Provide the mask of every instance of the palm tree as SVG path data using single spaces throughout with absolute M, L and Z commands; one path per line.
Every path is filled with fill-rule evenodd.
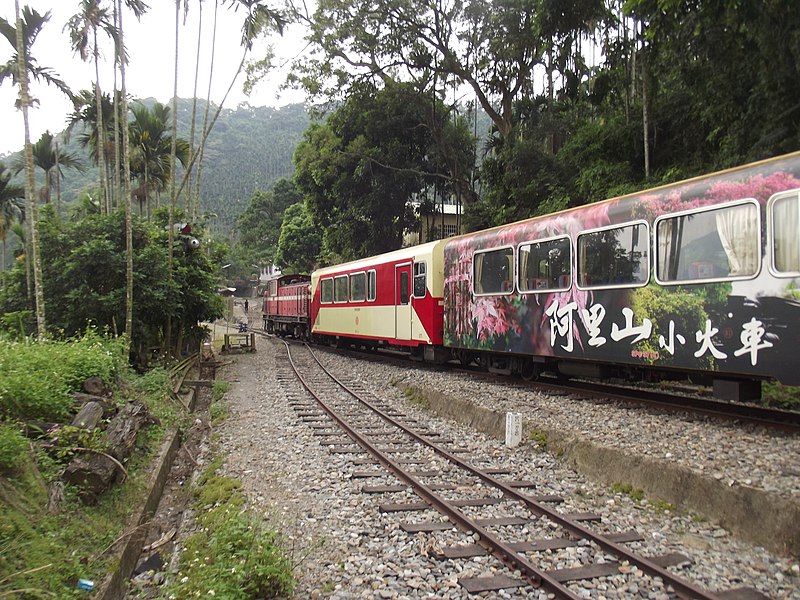
M 30 141 L 28 109 L 34 101 L 29 92 L 29 76 L 36 80 L 55 85 L 71 97 L 70 89 L 50 69 L 39 66 L 31 54 L 32 45 L 44 25 L 50 18 L 49 12 L 42 15 L 26 6 L 21 14 L 19 8 L 19 1 L 15 0 L 15 26 L 11 27 L 7 21 L 0 19 L 0 33 L 14 46 L 16 54 L 14 58 L 5 64 L 0 72 L 0 83 L 10 76 L 20 90 L 19 106 L 23 114 L 26 169 L 25 188 L 28 210 L 27 218 L 29 238 L 28 244 L 30 252 L 25 252 L 28 268 L 32 265 L 33 275 L 33 292 L 35 303 L 38 336 L 42 338 L 46 336 L 46 322 L 41 260 L 39 247 L 38 216 L 35 195 L 35 179 L 33 157 Z M 30 298 L 30 277 L 28 277 L 28 289 Z
M 0 259 L 0 272 L 5 271 L 7 243 L 7 236 L 13 222 L 20 222 L 24 213 L 24 187 L 10 183 L 11 173 L 1 161 L 0 163 L 0 240 L 2 240 L 2 255 Z
M 122 189 L 125 211 L 126 263 L 126 306 L 125 329 L 125 356 L 129 355 L 131 342 L 133 334 L 133 258 L 131 190 L 130 185 L 131 178 L 128 115 L 125 66 L 127 62 L 124 40 L 122 0 L 117 0 L 116 11 L 119 36 L 116 48 L 116 60 L 119 64 L 121 85 L 120 102 L 119 110 L 115 114 L 121 114 L 120 122 L 116 128 L 122 132 L 122 162 L 123 166 Z M 126 5 L 132 9 L 138 20 L 147 8 L 141 0 L 126 0 Z
M 24 147 L 26 162 L 26 176 L 25 193 L 30 214 L 29 223 L 30 246 L 34 279 L 34 291 L 37 322 L 37 331 L 40 338 L 46 337 L 46 326 L 41 259 L 38 241 L 38 217 L 36 201 L 34 192 L 35 184 L 33 157 L 30 139 L 28 109 L 31 104 L 31 98 L 28 92 L 28 79 L 27 58 L 31 47 L 26 43 L 33 40 L 26 39 L 25 32 L 25 25 L 19 11 L 19 0 L 15 0 L 15 8 L 16 26 L 15 35 L 17 54 L 17 80 L 20 90 L 20 97 L 19 104 L 23 112 L 24 128 Z
M 57 192 L 57 201 L 60 209 L 60 182 L 63 177 L 63 167 L 74 168 L 83 171 L 80 161 L 74 153 L 64 153 L 59 150 L 58 140 L 47 130 L 36 143 L 32 144 L 32 150 L 34 165 L 42 169 L 45 175 L 45 181 L 40 193 L 40 199 L 46 203 L 50 203 L 52 187 L 55 187 Z M 24 164 L 19 164 L 17 172 L 24 170 Z
M 131 155 L 130 163 L 131 177 L 138 181 L 138 187 L 133 192 L 140 205 L 140 212 L 149 215 L 151 192 L 158 194 L 165 190 L 170 180 L 171 160 L 171 139 L 169 126 L 171 109 L 167 106 L 156 101 L 151 109 L 140 103 L 135 104 L 130 110 L 132 117 L 129 127 L 129 139 Z M 188 163 L 190 151 L 188 142 L 182 138 L 176 138 L 176 157 L 184 166 Z
M 28 76 L 37 82 L 53 85 L 66 94 L 69 98 L 73 97 L 71 90 L 63 80 L 50 68 L 39 66 L 35 58 L 29 55 L 30 48 L 45 24 L 50 18 L 50 10 L 43 15 L 25 5 L 22 11 L 22 19 L 21 28 L 23 40 L 24 56 Z M 14 49 L 14 53 L 8 61 L 0 66 L 0 85 L 9 77 L 14 85 L 19 87 L 17 45 L 17 27 L 0 17 L 0 34 L 4 36 Z M 19 100 L 16 105 L 21 108 Z M 32 102 L 36 101 L 31 97 Z
M 102 6 L 100 0 L 81 0 L 81 8 L 79 13 L 70 18 L 66 26 L 69 30 L 72 47 L 74 52 L 79 54 L 83 61 L 88 61 L 90 55 L 93 59 L 95 67 L 95 92 L 97 115 L 97 126 L 98 134 L 97 153 L 101 187 L 103 191 L 105 212 L 110 212 L 110 195 L 106 167 L 106 159 L 104 143 L 105 139 L 105 124 L 103 114 L 103 106 L 99 75 L 99 59 L 98 30 L 102 30 L 114 41 L 115 47 L 118 47 L 118 32 L 106 8 Z

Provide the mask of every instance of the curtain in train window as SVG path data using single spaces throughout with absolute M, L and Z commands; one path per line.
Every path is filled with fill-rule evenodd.
M 518 250 L 519 270 L 518 286 L 521 292 L 558 290 L 568 288 L 571 282 L 571 251 L 568 237 L 559 239 L 520 245 Z
M 358 273 L 350 276 L 350 300 L 360 302 L 365 300 L 366 288 L 366 277 L 365 273 Z
M 372 270 L 367 273 L 367 301 L 375 301 L 376 297 L 376 271 Z
M 647 227 L 643 224 L 633 224 L 625 226 L 580 235 L 577 243 L 578 261 L 578 282 L 583 287 L 594 287 L 643 284 L 649 279 L 648 247 L 649 243 Z
M 427 284 L 426 277 L 426 262 L 418 262 L 414 264 L 414 286 L 413 293 L 416 298 L 423 298 L 426 294 L 426 288 Z
M 348 276 L 345 275 L 334 278 L 334 302 L 348 302 Z
M 505 294 L 513 291 L 513 248 L 504 248 L 498 250 L 476 253 L 473 259 L 473 273 L 474 291 L 478 294 Z
M 333 279 L 323 279 L 320 284 L 321 290 L 321 303 L 329 303 L 333 302 Z
M 657 248 L 657 267 L 659 280 L 666 282 L 677 282 L 750 276 L 756 274 L 760 261 L 758 208 L 753 204 L 748 203 L 667 218 L 659 221 L 656 232 Z
M 788 196 L 777 199 L 772 206 L 772 218 L 774 234 L 774 266 L 777 271 L 787 273 L 800 273 L 800 222 L 800 191 L 794 191 Z

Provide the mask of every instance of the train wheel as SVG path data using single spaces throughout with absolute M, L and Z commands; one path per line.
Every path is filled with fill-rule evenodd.
M 541 374 L 542 370 L 541 365 L 533 362 L 532 360 L 523 360 L 520 370 L 520 375 L 524 381 L 531 381 L 537 378 Z

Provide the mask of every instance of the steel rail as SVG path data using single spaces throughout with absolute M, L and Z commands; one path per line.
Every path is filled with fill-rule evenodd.
M 418 442 L 430 448 L 435 452 L 449 461 L 502 491 L 507 497 L 525 504 L 528 509 L 540 516 L 545 516 L 580 538 L 587 539 L 595 543 L 602 548 L 637 566 L 650 575 L 660 577 L 680 595 L 691 598 L 714 600 L 719 597 L 677 576 L 646 558 L 635 554 L 619 543 L 611 541 L 527 495 L 519 492 L 509 485 L 472 465 L 433 443 L 384 412 L 352 390 L 325 369 L 311 348 L 307 348 L 311 355 L 328 375 L 354 398 L 372 410 L 394 426 L 402 430 Z M 470 524 L 469 527 L 479 533 L 483 537 L 480 526 Z M 420 488 L 425 486 L 419 482 Z
M 410 474 L 406 470 L 353 428 L 313 390 L 300 373 L 292 357 L 290 347 L 285 341 L 290 364 L 301 384 L 311 396 L 315 398 L 329 416 L 355 441 L 392 473 L 411 487 L 423 500 L 450 519 L 464 531 L 478 534 L 478 543 L 497 559 L 510 568 L 519 570 L 526 581 L 534 587 L 544 587 L 561 597 L 573 600 L 580 600 L 580 597 L 556 580 L 542 571 L 487 529 L 479 525 L 468 517 L 461 511 Z M 325 373 L 346 391 L 361 402 L 363 401 L 327 370 L 319 361 L 311 349 L 306 347 Z M 379 417 L 386 418 L 386 414 L 378 410 Z M 406 432 L 406 427 L 400 427 Z

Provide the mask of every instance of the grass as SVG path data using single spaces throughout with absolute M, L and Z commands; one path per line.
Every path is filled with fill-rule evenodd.
M 632 484 L 616 482 L 610 487 L 613 492 L 626 495 L 639 504 L 644 498 L 645 494 L 643 490 L 638 488 L 634 488 Z
M 170 398 L 169 377 L 157 371 L 142 378 L 124 370 L 117 340 L 106 340 L 92 333 L 75 342 L 20 342 L 15 347 L 25 368 L 16 365 L 0 372 L 0 444 L 0 598 L 87 598 L 86 592 L 75 587 L 80 578 L 99 583 L 114 566 L 116 545 L 124 536 L 129 515 L 141 505 L 145 494 L 152 461 L 161 446 L 165 430 L 187 416 Z M 103 494 L 95 506 L 84 505 L 79 498 L 77 488 L 65 485 L 59 513 L 48 511 L 49 491 L 57 487 L 62 471 L 71 459 L 82 452 L 75 446 L 96 447 L 102 437 L 68 426 L 72 411 L 72 393 L 85 378 L 99 374 L 106 383 L 115 383 L 114 401 L 120 403 L 133 399 L 145 401 L 161 424 L 143 429 L 138 436 L 135 451 L 124 465 L 130 478 Z M 33 440 L 21 437 L 19 421 L 60 417 L 58 431 Z M 25 382 L 30 380 L 30 368 L 46 367 L 46 372 L 34 371 L 40 379 L 51 379 L 48 383 L 56 393 L 48 398 L 41 396 L 42 386 L 26 387 Z M 12 398 L 4 393 L 10 390 L 20 390 L 25 393 Z M 0 362 L 9 360 L 5 354 Z
M 785 386 L 776 382 L 762 382 L 762 401 L 766 406 L 795 411 L 800 411 L 800 387 Z
M 428 409 L 430 402 L 426 395 L 420 389 L 413 387 L 407 387 L 404 391 L 404 395 L 411 405 L 419 408 Z
M 263 519 L 246 511 L 239 481 L 217 473 L 223 459 L 217 457 L 200 477 L 194 491 L 197 532 L 187 539 L 180 559 L 179 570 L 171 584 L 163 591 L 164 597 L 178 599 L 213 596 L 233 600 L 243 600 L 284 597 L 292 592 L 294 581 L 291 563 L 280 546 L 278 534 L 267 526 Z
M 546 450 L 548 442 L 548 433 L 543 430 L 532 430 L 529 435 L 529 437 L 532 441 L 536 443 L 537 447 L 543 451 Z

